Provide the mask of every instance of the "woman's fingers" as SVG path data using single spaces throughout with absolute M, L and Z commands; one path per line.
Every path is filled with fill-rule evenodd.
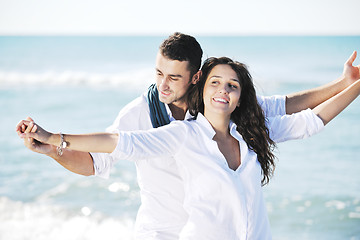
M 20 133 L 24 133 L 26 129 L 30 122 L 26 120 L 22 120 L 17 124 L 16 128 L 16 132 Z
M 16 127 L 16 131 L 20 137 L 24 138 L 26 135 L 26 137 L 30 137 L 31 136 L 26 133 L 35 133 L 38 129 L 38 127 L 34 121 L 32 121 L 32 119 L 28 117 L 29 120 L 22 120 L 18 123 Z
M 34 122 L 29 122 L 29 124 L 24 132 L 24 133 L 28 133 L 31 132 L 32 129 L 34 125 Z
M 31 131 L 31 132 L 35 133 L 36 132 L 38 128 L 36 124 L 34 124 L 34 126 Z
M 21 126 L 21 133 L 25 132 L 26 128 L 26 127 L 23 123 Z

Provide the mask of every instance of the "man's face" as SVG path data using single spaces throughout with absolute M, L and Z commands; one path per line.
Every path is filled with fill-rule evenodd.
M 188 61 L 184 61 L 172 60 L 165 57 L 159 52 L 156 59 L 156 82 L 160 101 L 167 104 L 173 104 L 179 106 L 185 103 L 185 96 L 188 89 L 191 84 L 190 77 L 190 72 L 188 69 Z

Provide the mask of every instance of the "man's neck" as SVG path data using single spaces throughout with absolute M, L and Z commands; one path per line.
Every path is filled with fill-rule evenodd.
M 168 105 L 172 114 L 173 118 L 177 120 L 183 120 L 185 119 L 185 115 L 188 108 L 187 107 L 186 103 L 172 103 Z

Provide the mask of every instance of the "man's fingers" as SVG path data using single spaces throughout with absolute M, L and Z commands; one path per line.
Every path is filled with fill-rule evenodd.
M 25 139 L 29 138 L 33 138 L 35 135 L 35 133 L 30 132 L 26 132 L 21 134 L 20 133 L 20 137 Z
M 346 64 L 351 65 L 352 65 L 355 60 L 357 55 L 357 51 L 354 51 L 347 61 L 346 60 Z

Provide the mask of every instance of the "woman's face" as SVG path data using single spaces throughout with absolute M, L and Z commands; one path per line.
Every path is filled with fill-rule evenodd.
M 233 69 L 229 65 L 221 64 L 214 67 L 209 74 L 207 78 L 205 83 L 203 92 L 204 108 L 204 112 L 205 116 L 210 113 L 222 114 L 226 116 L 230 117 L 231 114 L 239 104 L 239 100 L 241 95 L 241 91 L 240 82 L 237 75 Z

